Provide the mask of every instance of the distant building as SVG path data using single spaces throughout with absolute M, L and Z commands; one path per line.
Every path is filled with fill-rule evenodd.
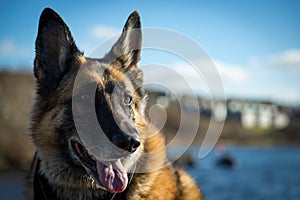
M 218 100 L 213 100 L 201 98 L 196 98 L 186 95 L 178 96 L 176 97 L 167 92 L 157 91 L 150 91 L 150 97 L 148 106 L 152 105 L 157 104 L 161 106 L 165 109 L 169 107 L 172 102 L 177 101 L 177 103 L 181 102 L 181 109 L 188 112 L 200 112 L 200 114 L 209 117 L 213 120 L 217 122 L 224 122 L 225 120 L 232 119 L 239 121 L 244 128 L 249 129 L 255 128 L 268 129 L 282 129 L 288 126 L 290 122 L 292 114 L 291 108 L 286 106 L 280 106 L 275 104 L 271 102 L 242 100 L 236 99 L 231 99 L 226 101 Z
M 213 114 L 212 116 L 214 120 L 218 122 L 222 122 L 226 120 L 227 116 L 227 107 L 226 102 L 218 101 L 220 102 L 215 102 L 212 107 L 212 114 Z
M 255 127 L 266 129 L 274 128 L 276 129 L 280 129 L 284 128 L 288 126 L 290 121 L 289 113 L 282 110 L 282 106 L 279 106 L 270 102 L 259 102 L 249 101 L 233 100 L 229 100 L 227 104 L 230 115 L 233 113 L 240 113 L 241 117 L 240 122 L 241 120 L 241 125 L 245 128 L 257 128 Z

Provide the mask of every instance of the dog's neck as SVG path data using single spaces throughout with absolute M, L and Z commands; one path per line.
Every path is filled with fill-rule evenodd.
M 86 191 L 82 191 L 77 189 L 64 187 L 60 186 L 56 186 L 50 183 L 48 179 L 40 171 L 40 165 L 41 161 L 38 157 L 37 159 L 36 168 L 35 168 L 33 184 L 34 192 L 34 200 L 38 200 L 67 199 L 71 197 L 71 195 L 75 199 L 95 199 L 108 199 L 112 199 L 116 200 L 117 199 L 121 200 L 126 198 L 125 197 L 126 191 L 117 195 L 103 191 L 97 191 L 90 189 L 86 189 Z M 68 198 L 61 195 L 64 194 L 68 194 Z
M 49 182 L 45 176 L 39 172 L 40 170 L 40 159 L 37 159 L 36 169 L 35 170 L 33 183 L 34 191 L 34 199 L 46 200 L 49 199 L 57 199 L 57 197 L 52 186 L 51 186 Z

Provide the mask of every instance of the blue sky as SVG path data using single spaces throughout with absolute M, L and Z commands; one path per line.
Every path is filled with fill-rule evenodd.
M 104 41 L 121 30 L 128 16 L 132 11 L 136 10 L 140 12 L 143 27 L 157 27 L 175 30 L 191 38 L 199 44 L 216 64 L 222 78 L 227 97 L 235 97 L 271 100 L 281 103 L 287 103 L 300 104 L 300 2 L 291 0 L 281 1 L 276 0 L 252 1 L 196 1 L 108 1 L 104 3 L 97 1 L 86 2 L 80 1 L 2 1 L 0 3 L 0 69 L 13 71 L 20 70 L 31 71 L 34 57 L 34 43 L 36 35 L 39 16 L 44 7 L 50 7 L 56 10 L 64 19 L 69 26 L 79 48 L 86 52 L 91 52 L 96 45 Z M 152 62 L 183 67 L 177 59 L 170 56 L 161 56 L 145 52 L 142 63 Z

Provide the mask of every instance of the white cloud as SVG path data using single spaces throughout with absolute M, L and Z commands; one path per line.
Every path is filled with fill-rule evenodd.
M 141 66 L 144 73 L 144 85 L 148 88 L 156 88 L 154 89 L 162 88 L 166 89 L 173 93 L 178 94 L 190 94 L 195 90 L 199 91 L 204 89 L 203 81 L 196 73 L 191 70 L 188 65 L 186 69 L 179 67 L 173 67 L 160 65 L 152 64 L 151 65 Z M 183 65 L 180 66 L 184 67 Z
M 147 66 L 143 68 L 144 74 L 145 82 L 151 82 L 158 83 L 163 86 L 174 92 L 183 93 L 189 93 L 194 92 L 203 95 L 207 97 L 211 96 L 219 98 L 224 98 L 224 90 L 229 89 L 233 85 L 237 85 L 234 87 L 242 87 L 243 84 L 249 82 L 251 74 L 241 66 L 228 64 L 218 61 L 213 62 L 207 59 L 199 60 L 192 62 L 194 66 L 186 62 L 179 62 L 171 64 L 166 67 L 162 66 Z
M 30 49 L 21 45 L 16 44 L 16 42 L 14 40 L 10 38 L 7 38 L 1 41 L 0 42 L 0 56 L 9 56 L 13 55 L 14 56 L 27 57 L 31 55 L 31 51 L 29 50 Z
M 221 81 L 223 82 L 225 86 L 230 84 L 231 85 L 240 85 L 249 82 L 251 78 L 251 72 L 247 70 L 243 67 L 238 65 L 230 64 L 215 60 L 213 62 L 210 60 L 201 60 L 194 62 L 194 63 L 199 71 L 200 75 L 189 63 L 177 63 L 171 66 L 179 73 L 184 76 L 186 80 L 190 81 L 192 83 L 196 83 L 201 81 L 205 84 L 208 84 L 208 88 L 212 86 L 210 85 L 214 85 Z
M 229 64 L 219 61 L 216 60 L 214 61 L 219 72 L 224 82 L 227 82 L 235 84 L 240 84 L 248 82 L 251 78 L 252 75 L 250 71 L 245 69 L 246 68 L 239 65 L 233 64 Z
M 300 69 L 300 50 L 298 49 L 290 49 L 292 50 L 287 50 L 278 54 L 270 56 L 269 57 L 267 60 L 267 64 L 270 66 L 275 67 L 287 68 L 294 69 Z
M 16 47 L 14 41 L 11 39 L 6 39 L 0 42 L 0 54 L 6 55 L 10 55 L 11 54 L 15 51 Z
M 114 27 L 103 25 L 99 25 L 95 26 L 91 29 L 90 34 L 93 38 L 100 39 L 108 39 L 112 37 L 118 35 L 116 34 L 120 33 L 120 30 Z

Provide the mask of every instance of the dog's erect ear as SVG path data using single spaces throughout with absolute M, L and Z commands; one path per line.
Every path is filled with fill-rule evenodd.
M 142 41 L 142 37 L 141 26 L 140 17 L 137 11 L 135 11 L 129 16 L 124 27 L 121 35 L 117 42 L 114 45 L 110 51 L 105 57 L 106 60 L 110 62 L 115 62 L 113 61 L 119 62 L 122 68 L 126 70 L 136 65 L 140 59 L 141 47 Z
M 34 74 L 38 81 L 46 81 L 50 84 L 57 83 L 61 78 L 64 73 L 68 68 L 68 63 L 79 53 L 69 29 L 60 16 L 56 12 L 49 8 L 45 8 L 42 13 L 40 17 L 38 29 L 38 33 L 36 41 L 36 53 L 34 69 Z

